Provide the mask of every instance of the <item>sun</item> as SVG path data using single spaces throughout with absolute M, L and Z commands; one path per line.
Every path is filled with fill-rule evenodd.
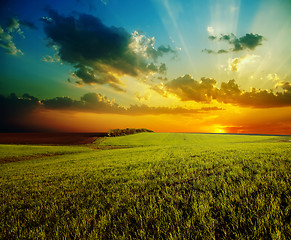
M 222 133 L 226 133 L 225 129 L 224 131 L 224 126 L 219 125 L 215 125 L 217 126 L 214 126 L 213 131 L 213 133 L 220 133 L 218 134 Z
M 223 128 L 219 128 L 215 131 L 218 133 L 225 133 L 225 130 Z

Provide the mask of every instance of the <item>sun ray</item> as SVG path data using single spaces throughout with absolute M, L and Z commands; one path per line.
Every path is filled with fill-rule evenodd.
M 217 1 L 212 0 L 209 5 L 210 11 L 210 21 L 208 25 L 213 28 L 213 32 L 215 36 L 222 34 L 228 34 L 232 33 L 236 35 L 237 34 L 238 22 L 240 10 L 240 1 Z M 216 66 L 220 66 L 222 63 L 226 63 L 228 57 L 234 58 L 234 54 L 232 52 L 226 55 L 222 54 L 216 54 Z M 216 50 L 218 50 L 229 47 L 228 45 L 221 41 L 217 41 L 213 42 L 209 41 L 207 42 Z M 218 78 L 224 78 L 226 73 L 222 71 L 218 71 Z
M 163 0 L 163 4 L 165 9 L 166 9 L 167 13 L 170 18 L 173 25 L 176 33 L 182 45 L 182 49 L 186 54 L 189 61 L 191 65 L 192 69 L 195 69 L 193 61 L 190 53 L 186 43 L 185 42 L 184 38 L 179 29 L 179 27 L 172 10 L 171 9 L 170 5 L 168 0 Z
M 262 2 L 255 18 L 252 24 L 251 29 L 252 32 L 256 32 L 260 31 L 263 36 L 265 36 L 264 47 L 259 48 L 258 51 L 261 56 L 261 60 L 254 74 L 254 79 L 260 80 L 260 86 L 264 88 L 268 87 L 272 87 L 273 83 L 265 77 L 269 74 L 278 74 L 278 76 L 283 76 L 286 74 L 291 74 L 290 67 L 290 61 L 291 51 L 289 42 L 289 38 L 291 33 L 291 18 L 289 12 L 290 6 L 287 5 L 282 8 L 282 4 L 278 4 L 277 2 L 267 1 Z

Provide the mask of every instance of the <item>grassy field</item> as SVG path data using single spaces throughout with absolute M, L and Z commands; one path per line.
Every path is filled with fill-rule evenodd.
M 121 137 L 99 139 L 93 144 L 78 146 L 44 146 L 0 145 L 0 183 L 0 239 L 291 239 L 290 219 L 291 213 L 290 175 L 291 171 L 291 137 L 263 136 L 251 136 L 169 133 L 143 133 Z

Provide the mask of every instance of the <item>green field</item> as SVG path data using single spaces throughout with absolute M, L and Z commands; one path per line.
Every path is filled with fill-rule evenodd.
M 291 170 L 291 137 L 168 133 L 142 133 L 121 137 L 99 139 L 93 144 L 78 146 L 54 146 L 0 145 L 0 204 L 0 239 L 291 239 L 290 219 L 291 213 L 291 183 L 290 178 Z

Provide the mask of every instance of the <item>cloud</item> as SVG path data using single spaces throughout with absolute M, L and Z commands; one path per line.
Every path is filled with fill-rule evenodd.
M 262 42 L 264 38 L 261 35 L 257 34 L 249 33 L 244 36 L 238 39 L 236 38 L 234 38 L 228 41 L 229 43 L 234 45 L 235 49 L 234 47 L 233 51 L 239 51 L 245 49 L 247 49 L 254 50 L 257 46 L 262 45 Z
M 9 33 L 16 32 L 20 35 L 24 37 L 24 34 L 20 27 L 19 20 L 16 18 L 12 18 L 8 19 L 6 26 L 6 29 Z
M 287 81 L 281 81 L 279 84 L 280 87 L 286 92 L 291 92 L 291 83 Z
M 53 21 L 54 20 L 50 17 L 47 17 L 45 16 L 40 19 L 45 23 L 52 23 Z
M 246 54 L 241 57 L 232 59 L 229 59 L 229 66 L 228 66 L 230 71 L 238 72 L 240 70 L 241 66 L 248 63 L 252 63 L 256 61 L 256 59 L 260 56 L 256 55 L 252 55 Z
M 99 113 L 109 113 L 127 115 L 143 115 L 150 114 L 154 115 L 161 114 L 182 114 L 201 113 L 209 111 L 223 110 L 220 108 L 215 108 L 188 109 L 181 107 L 151 107 L 144 104 L 140 105 L 131 105 L 130 107 L 126 108 L 118 104 L 113 100 L 111 100 L 107 97 L 101 94 L 95 93 L 87 93 L 80 98 L 80 100 L 74 100 L 68 97 L 59 97 L 51 99 L 43 100 L 41 102 L 43 108 L 49 109 L 62 110 L 77 111 L 81 111 Z M 151 97 L 146 95 L 142 97 Z
M 221 50 L 215 51 L 210 49 L 206 49 L 206 48 L 201 51 L 204 52 L 205 52 L 209 54 L 220 54 L 227 53 L 230 51 L 223 49 L 219 49 Z
M 43 17 L 44 27 L 45 32 L 49 39 L 49 45 L 56 45 L 58 48 L 58 55 L 62 61 L 71 64 L 75 69 L 75 77 L 79 77 L 78 82 L 84 84 L 107 84 L 118 91 L 124 91 L 124 85 L 120 78 L 126 75 L 138 78 L 160 72 L 164 73 L 166 69 L 165 65 L 158 66 L 156 63 L 158 58 L 169 53 L 175 53 L 170 46 L 166 47 L 162 45 L 157 48 L 154 48 L 155 39 L 146 37 L 136 32 L 129 34 L 124 28 L 108 27 L 103 24 L 100 19 L 88 14 L 81 14 L 74 16 L 63 16 L 50 9 L 48 17 Z
M 174 108 L 168 107 L 151 107 L 147 105 L 143 104 L 144 105 L 131 105 L 125 112 L 129 115 L 144 115 L 149 114 L 153 115 L 170 114 L 181 114 L 185 115 L 190 114 L 202 114 L 211 111 L 216 111 L 223 110 L 222 108 L 214 107 L 207 108 L 193 109 L 188 109 L 181 107 L 172 107 Z
M 182 101 L 186 101 L 193 100 L 199 102 L 210 102 L 212 97 L 216 94 L 213 92 L 217 90 L 215 88 L 216 82 L 214 79 L 208 78 L 201 78 L 200 82 L 193 79 L 191 75 L 186 74 L 186 75 L 177 78 L 173 80 L 166 83 L 165 86 L 167 92 L 172 93 L 178 96 Z
M 149 91 L 148 91 L 143 95 L 142 95 L 138 92 L 135 93 L 135 97 L 141 102 L 144 101 L 148 101 L 150 99 L 151 95 Z
M 22 31 L 21 26 L 23 26 L 30 29 L 37 29 L 37 27 L 32 23 L 28 21 L 24 20 L 20 20 L 16 17 L 12 17 L 7 20 L 6 24 L 5 29 L 0 25 L 0 47 L 4 49 L 6 54 L 15 55 L 23 55 L 23 52 L 15 46 L 14 39 L 13 39 L 15 35 L 21 36 L 24 40 L 25 36 L 23 30 Z
M 207 27 L 207 31 L 210 35 L 214 35 L 214 28 L 210 26 Z
M 17 49 L 13 40 L 13 35 L 14 33 L 18 34 L 24 38 L 25 37 L 23 32 L 20 27 L 19 20 L 15 18 L 11 18 L 7 21 L 6 30 L 3 29 L 1 25 L 0 26 L 0 47 L 4 49 L 6 54 L 17 55 L 23 55 L 23 52 L 19 49 Z
M 205 52 L 209 54 L 213 54 L 211 53 L 215 54 L 218 52 L 215 51 L 210 49 L 206 49 L 206 48 L 201 51 L 204 52 Z
M 140 54 L 147 59 L 152 59 L 156 62 L 158 58 L 164 56 L 164 55 L 169 53 L 174 54 L 175 58 L 177 54 L 177 51 L 173 50 L 169 45 L 167 46 L 161 45 L 157 48 L 158 49 L 154 48 L 155 41 L 155 37 L 149 38 L 142 34 L 137 31 L 134 31 L 134 32 L 131 36 L 130 48 L 136 53 Z
M 217 51 L 217 54 L 228 53 L 228 51 L 223 49 L 221 49 Z
M 1 117 L 0 120 L 0 131 L 16 131 L 27 130 L 27 128 L 21 124 L 25 121 L 23 120 L 28 117 L 35 111 L 40 107 L 40 103 L 38 99 L 34 97 L 27 94 L 25 94 L 21 97 L 18 97 L 13 93 L 7 97 L 0 95 L 0 107 L 1 105 L 0 112 Z M 28 129 L 31 130 L 33 129 Z
M 217 51 L 207 49 L 201 50 L 209 54 L 218 54 L 231 52 L 235 52 L 245 50 L 255 50 L 255 48 L 261 45 L 262 45 L 262 41 L 266 39 L 263 36 L 258 34 L 248 33 L 244 36 L 238 38 L 232 33 L 230 34 L 229 34 L 217 36 L 212 35 L 208 37 L 210 40 L 215 41 L 213 40 L 220 41 L 224 41 L 228 43 L 233 47 L 229 49 L 221 49 Z
M 162 77 L 161 76 L 157 77 L 158 80 L 163 81 L 167 81 L 169 79 L 166 77 Z
M 225 110 L 223 108 L 219 107 L 203 107 L 202 106 L 201 111 L 214 111 Z
M 61 60 L 60 57 L 58 53 L 58 47 L 55 45 L 52 46 L 52 47 L 54 51 L 54 55 L 53 56 L 49 55 L 47 55 L 43 56 L 42 61 L 47 62 L 53 63 L 58 62 L 62 61 Z M 62 65 L 62 62 L 61 63 Z
M 267 79 L 272 81 L 276 83 L 279 82 L 280 78 L 279 80 L 278 74 L 274 73 L 275 74 L 272 74 L 271 73 L 267 75 Z
M 59 62 L 60 60 L 53 57 L 49 55 L 45 55 L 44 57 L 43 55 L 42 61 L 47 62 L 53 62 L 51 63 L 55 62 Z
M 94 84 L 106 84 L 106 83 L 112 87 L 117 91 L 124 92 L 124 89 L 121 88 L 120 85 L 124 85 L 119 78 L 114 75 L 101 70 L 98 72 L 96 72 L 96 67 L 95 69 L 91 67 L 80 64 L 74 67 L 78 69 L 72 74 L 77 78 L 78 78 L 80 83 L 89 84 L 89 85 Z
M 168 45 L 167 47 L 163 45 L 161 45 L 161 47 L 160 45 L 156 51 L 158 54 L 158 56 L 162 57 L 164 54 L 170 53 L 174 54 L 174 57 L 176 57 L 176 52 L 177 54 L 176 50 L 174 50 Z
M 149 115 L 172 114 L 202 114 L 211 111 L 223 110 L 223 109 L 215 107 L 196 109 L 188 109 L 181 107 L 152 107 L 144 104 L 140 105 L 131 105 L 130 107 L 126 108 L 118 104 L 114 101 L 103 95 L 98 93 L 89 93 L 85 94 L 78 100 L 63 96 L 54 98 L 41 100 L 28 94 L 24 94 L 20 97 L 13 93 L 7 97 L 0 95 L 0 106 L 1 104 L 0 113 L 1 116 L 0 121 L 0 131 L 25 131 L 46 130 L 38 128 L 39 124 L 35 122 L 34 116 L 41 112 L 48 110 L 55 110 L 65 112 L 65 111 L 74 112 L 87 112 L 101 114 L 105 114 L 136 115 Z
M 209 37 L 208 35 L 208 39 L 213 40 L 217 39 L 217 37 L 213 35 L 210 35 Z
M 41 101 L 42 104 L 44 108 L 51 109 L 61 110 L 80 111 L 85 111 L 99 113 L 120 113 L 126 111 L 124 110 L 126 109 L 119 105 L 113 100 L 108 99 L 107 97 L 101 94 L 91 93 L 87 93 L 80 98 L 80 100 L 75 100 L 69 97 L 58 97 L 51 99 L 46 99 Z
M 230 80 L 227 82 L 222 82 L 220 89 L 216 85 L 216 81 L 211 78 L 201 78 L 201 81 L 194 80 L 192 76 L 187 74 L 167 82 L 166 85 L 162 83 L 151 88 L 166 98 L 169 94 L 174 94 L 182 101 L 192 101 L 206 103 L 210 103 L 214 100 L 223 103 L 229 103 L 235 105 L 244 107 L 263 108 L 282 107 L 291 106 L 291 83 L 288 81 L 282 81 L 280 85 L 284 92 L 277 92 L 275 93 L 271 90 L 263 90 L 252 88 L 251 91 L 247 91 L 241 90 L 235 80 Z
M 161 74 L 166 74 L 167 70 L 167 67 L 165 63 L 161 63 L 160 68 L 159 66 L 159 71 L 157 71 Z

